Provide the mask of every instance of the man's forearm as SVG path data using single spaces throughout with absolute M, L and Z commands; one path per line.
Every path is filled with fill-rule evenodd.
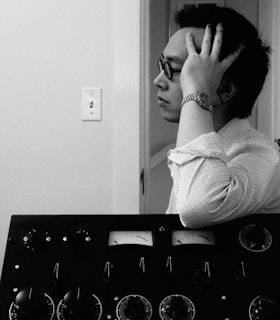
M 185 145 L 196 138 L 203 134 L 206 134 L 214 131 L 212 116 L 211 112 L 202 108 L 194 101 L 189 101 L 183 105 L 181 112 L 178 130 L 177 138 L 176 147 L 180 147 Z

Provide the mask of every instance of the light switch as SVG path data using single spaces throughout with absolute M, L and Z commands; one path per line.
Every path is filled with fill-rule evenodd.
M 101 119 L 101 88 L 92 88 L 86 87 L 88 88 L 82 88 L 81 97 L 82 110 L 81 115 L 82 120 L 87 121 L 100 121 Z

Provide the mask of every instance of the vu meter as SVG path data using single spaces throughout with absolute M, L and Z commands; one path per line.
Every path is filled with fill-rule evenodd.
M 143 245 L 152 247 L 153 245 L 153 235 L 151 231 L 130 231 L 132 230 L 126 231 L 121 231 L 117 230 L 119 231 L 110 231 L 109 236 L 108 245 L 111 246 L 127 244 L 132 244 Z
M 200 244 L 211 245 L 215 245 L 215 237 L 213 232 L 206 230 L 174 230 L 172 234 L 172 245 L 175 246 L 187 244 Z

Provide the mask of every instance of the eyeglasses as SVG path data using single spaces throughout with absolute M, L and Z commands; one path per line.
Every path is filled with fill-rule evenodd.
M 180 73 L 181 71 L 182 70 L 175 69 L 171 67 L 168 61 L 163 62 L 160 58 L 158 61 L 159 72 L 164 71 L 164 73 L 168 80 L 172 80 L 173 74 L 176 73 Z

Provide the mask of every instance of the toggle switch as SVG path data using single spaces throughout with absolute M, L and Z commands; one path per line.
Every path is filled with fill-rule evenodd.
M 108 261 L 106 261 L 104 271 L 105 276 L 104 280 L 106 283 L 109 282 L 111 275 L 111 268 L 112 266 L 110 262 Z
M 88 88 L 82 88 L 81 96 L 81 100 L 82 108 L 81 117 L 83 121 L 100 121 L 101 119 L 101 88 L 90 88 L 86 87 Z

